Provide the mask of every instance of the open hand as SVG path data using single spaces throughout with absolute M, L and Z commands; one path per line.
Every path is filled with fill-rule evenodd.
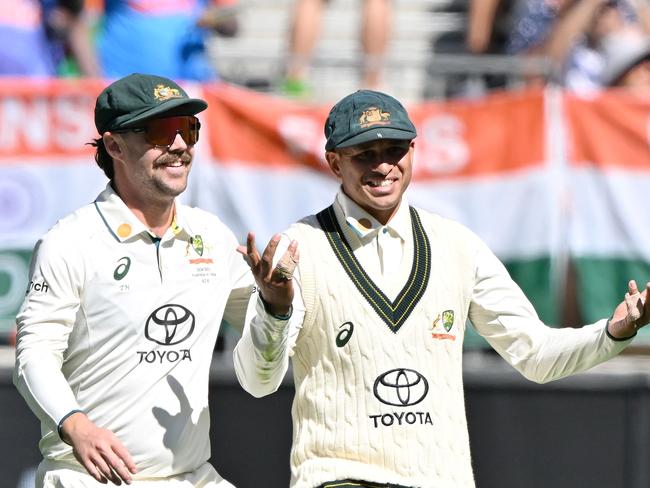
M 632 337 L 636 331 L 650 322 L 650 305 L 647 300 L 650 292 L 650 283 L 647 283 L 644 291 L 640 292 L 635 281 L 631 280 L 628 284 L 628 291 L 625 295 L 624 300 L 616 308 L 609 325 L 610 334 L 618 338 Z
M 299 261 L 299 254 L 297 241 L 292 241 L 274 268 L 273 261 L 280 239 L 279 233 L 273 236 L 260 257 L 255 245 L 255 237 L 252 232 L 247 235 L 247 246 L 238 246 L 238 251 L 247 257 L 248 262 L 260 290 L 261 295 L 267 306 L 267 311 L 275 315 L 284 315 L 289 312 L 294 295 L 294 290 L 292 280 L 293 273 Z
M 126 448 L 112 431 L 98 427 L 84 414 L 80 412 L 72 415 L 63 422 L 62 429 L 64 440 L 72 446 L 74 456 L 84 467 L 91 476 L 99 482 L 105 484 L 109 481 L 116 485 L 120 485 L 124 482 L 129 485 L 132 481 L 131 474 L 136 474 L 137 470 L 134 462 Z

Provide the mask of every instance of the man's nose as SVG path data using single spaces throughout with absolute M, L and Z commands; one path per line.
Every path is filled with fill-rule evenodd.
M 176 135 L 172 144 L 169 148 L 170 151 L 183 151 L 187 150 L 188 146 L 188 145 L 184 140 L 180 132 L 179 131 Z
M 398 162 L 389 156 L 387 152 L 378 153 L 376 157 L 372 163 L 373 168 L 378 169 L 382 167 L 390 166 L 391 167 L 393 166 Z

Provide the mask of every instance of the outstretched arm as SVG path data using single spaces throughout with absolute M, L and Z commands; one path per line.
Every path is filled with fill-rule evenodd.
M 635 289 L 628 289 L 628 299 L 618 306 L 612 318 L 599 320 L 595 323 L 576 328 L 566 327 L 562 328 L 548 327 L 538 317 L 534 309 L 521 290 L 510 277 L 505 268 L 483 242 L 476 240 L 476 272 L 469 312 L 469 319 L 475 328 L 505 360 L 530 380 L 541 383 L 551 381 L 584 371 L 617 355 L 629 345 L 634 334 L 629 328 L 647 322 L 645 307 L 645 298 L 647 291 L 638 295 Z M 644 305 L 643 312 L 637 309 L 639 298 Z

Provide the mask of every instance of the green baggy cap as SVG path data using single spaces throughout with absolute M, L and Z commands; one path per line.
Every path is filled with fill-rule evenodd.
M 335 104 L 331 110 L 325 124 L 324 130 L 327 141 L 325 147 L 327 151 L 351 146 L 375 140 L 384 139 L 413 140 L 417 135 L 416 128 L 410 119 L 406 110 L 398 100 L 385 93 L 369 90 L 360 90 L 345 97 Z
M 100 135 L 107 131 L 136 127 L 142 122 L 149 119 L 187 115 L 194 115 L 206 109 L 208 104 L 203 100 L 189 97 L 180 86 L 170 79 L 154 75 L 134 73 L 112 83 L 101 92 L 96 101 L 95 110 L 95 124 Z

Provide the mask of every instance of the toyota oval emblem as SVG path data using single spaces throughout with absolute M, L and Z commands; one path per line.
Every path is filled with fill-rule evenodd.
M 174 304 L 166 304 L 153 311 L 146 321 L 145 328 L 145 337 L 151 341 L 165 346 L 174 345 L 182 342 L 189 338 L 193 332 L 195 325 L 195 319 L 194 314 L 182 305 Z
M 429 387 L 428 382 L 424 376 L 415 370 L 404 368 L 397 368 L 386 372 L 376 378 L 373 388 L 374 394 L 378 400 L 387 405 L 402 407 L 411 406 L 419 403 L 426 397 Z

